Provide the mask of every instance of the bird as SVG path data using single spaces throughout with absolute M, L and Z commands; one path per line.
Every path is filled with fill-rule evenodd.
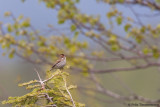
M 63 69 L 63 68 L 66 64 L 66 56 L 64 54 L 60 54 L 59 57 L 59 58 L 55 63 L 50 70 L 50 71 L 54 69 Z

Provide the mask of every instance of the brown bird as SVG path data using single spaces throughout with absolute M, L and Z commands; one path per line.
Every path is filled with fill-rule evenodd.
M 55 63 L 50 70 L 50 71 L 54 69 L 62 69 L 66 64 L 66 58 L 64 54 L 60 54 L 59 58 Z

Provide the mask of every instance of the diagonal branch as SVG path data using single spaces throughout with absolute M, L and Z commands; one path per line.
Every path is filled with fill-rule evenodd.
M 65 79 L 63 75 L 62 76 L 66 90 L 70 97 L 73 105 L 73 107 L 77 107 L 75 105 L 75 103 L 73 99 L 72 96 L 67 87 L 66 79 Z
M 104 88 L 97 80 L 94 74 L 91 72 L 90 78 L 93 80 L 97 87 L 97 89 L 90 89 L 90 90 L 98 92 L 104 95 L 110 96 L 111 97 L 120 101 L 132 101 L 136 100 L 141 101 L 147 103 L 160 103 L 160 99 L 156 100 L 151 100 L 153 99 L 146 98 L 142 96 L 136 95 L 136 94 L 129 96 L 123 96 L 119 94 L 113 92 L 109 90 Z
M 46 80 L 42 81 L 42 80 L 37 70 L 38 69 L 34 69 L 34 70 L 37 74 L 39 79 L 39 81 L 42 87 L 42 89 L 45 89 L 45 84 Z M 47 94 L 49 93 L 42 93 L 45 95 L 46 99 L 52 103 L 53 103 L 52 99 L 54 99 Z M 50 106 L 52 107 L 58 107 L 54 104 L 52 105 Z M 47 80 L 48 80 L 48 79 L 47 78 Z
M 147 64 L 136 66 L 131 67 L 117 68 L 110 69 L 102 70 L 97 70 L 93 69 L 89 70 L 90 72 L 97 73 L 109 73 L 114 72 L 127 71 L 131 71 L 136 70 L 143 69 L 151 67 L 155 67 L 160 66 L 160 64 L 158 63 L 147 63 Z

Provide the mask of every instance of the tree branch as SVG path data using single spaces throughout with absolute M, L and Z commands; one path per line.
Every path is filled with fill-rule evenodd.
M 97 73 L 109 73 L 114 72 L 127 71 L 131 71 L 136 70 L 143 69 L 151 67 L 156 67 L 160 66 L 160 64 L 158 63 L 149 63 L 147 64 L 141 65 L 130 67 L 128 67 L 124 68 L 126 67 L 122 68 L 116 68 L 104 70 L 97 70 L 93 69 L 89 70 L 90 72 Z
M 94 81 L 97 87 L 96 91 L 95 89 L 90 89 L 90 90 L 98 92 L 104 95 L 106 95 L 118 100 L 123 101 L 132 101 L 136 100 L 141 101 L 147 103 L 160 103 L 160 99 L 156 100 L 154 100 L 140 96 L 135 94 L 127 97 L 125 96 L 123 96 L 119 94 L 113 92 L 104 88 L 97 80 L 94 74 L 91 72 L 90 78 Z
M 67 85 L 66 80 L 63 75 L 62 76 L 64 83 L 65 88 L 71 99 L 73 106 L 73 107 L 77 107 L 76 106 L 71 94 L 68 89 Z

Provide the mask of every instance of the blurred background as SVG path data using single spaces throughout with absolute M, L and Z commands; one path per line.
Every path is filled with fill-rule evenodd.
M 136 102 L 140 102 L 145 104 L 150 102 L 140 100 L 135 98 L 127 100 L 127 99 L 115 98 L 113 93 L 116 93 L 125 97 L 130 96 L 142 96 L 149 99 L 155 100 L 160 98 L 160 88 L 159 83 L 160 79 L 159 62 L 159 45 L 158 41 L 160 32 L 157 32 L 160 27 L 159 23 L 160 19 L 159 11 L 160 9 L 159 1 L 150 0 L 138 2 L 135 0 L 128 1 L 122 0 L 113 0 L 113 2 L 109 0 L 81 0 L 77 3 L 75 5 L 78 12 L 88 15 L 87 21 L 89 21 L 89 16 L 93 16 L 90 20 L 98 18 L 98 21 L 103 25 L 102 30 L 95 27 L 100 25 L 96 21 L 96 25 L 90 26 L 90 22 L 86 23 L 81 22 L 78 18 L 64 23 L 60 23 L 59 19 L 66 13 L 62 12 L 62 16 L 58 16 L 60 6 L 52 8 L 47 5 L 48 1 L 28 0 L 25 1 L 17 0 L 12 1 L 8 0 L 0 0 L 0 21 L 4 32 L 14 35 L 14 33 L 7 30 L 9 24 L 14 24 L 15 22 L 12 17 L 6 17 L 5 13 L 10 12 L 15 19 L 21 15 L 26 18 L 30 18 L 31 27 L 40 35 L 47 39 L 50 39 L 55 36 L 60 39 L 59 45 L 49 42 L 52 45 L 58 46 L 58 49 L 53 50 L 53 54 L 51 58 L 44 55 L 44 58 L 48 58 L 50 64 L 34 64 L 16 54 L 13 58 L 9 58 L 7 53 L 11 51 L 0 46 L 0 97 L 1 101 L 6 99 L 10 96 L 21 96 L 28 92 L 24 87 L 18 87 L 18 84 L 24 82 L 36 79 L 39 79 L 34 71 L 35 66 L 40 69 L 40 74 L 45 79 L 45 71 L 50 68 L 52 63 L 56 60 L 56 55 L 63 51 L 69 57 L 68 59 L 70 62 L 66 65 L 76 67 L 76 64 L 71 59 L 75 56 L 85 57 L 83 58 L 88 61 L 84 63 L 85 67 L 81 66 L 77 69 L 67 71 L 71 74 L 69 77 L 69 83 L 79 86 L 73 92 L 73 98 L 89 107 L 124 107 Z M 66 36 L 70 40 L 78 43 L 84 41 L 88 43 L 87 49 L 74 49 L 77 51 L 75 52 L 66 51 L 68 47 L 61 44 Z M 76 32 L 79 32 L 79 36 L 75 36 L 74 25 L 77 25 Z M 137 45 L 131 50 L 129 50 L 132 46 L 128 40 Z M 89 35 L 95 35 L 102 36 L 102 38 L 92 37 Z M 22 37 L 17 35 L 15 40 L 19 41 Z M 119 41 L 118 44 L 110 47 L 113 43 Z M 4 105 L 0 104 L 1 107 L 8 107 L 11 105 Z M 101 44 L 103 40 L 107 40 L 106 44 Z M 81 17 L 78 13 L 74 12 L 77 17 Z M 108 46 L 111 52 L 108 52 L 108 48 L 102 45 Z M 104 28 L 107 32 L 101 32 Z M 85 30 L 85 26 L 89 27 L 91 27 Z M 118 39 L 122 37 L 127 40 Z M 72 18 L 63 17 L 69 20 Z M 128 68 L 128 67 L 132 69 L 121 69 L 122 68 Z M 83 70 L 87 65 L 87 70 Z M 83 71 L 79 73 L 79 68 Z M 19 51 L 19 53 L 24 53 L 26 52 Z M 108 90 L 112 92 L 114 92 L 109 94 Z M 77 24 L 73 22 L 77 20 Z M 106 37 L 103 35 L 111 35 Z M 36 54 L 31 58 L 36 57 Z M 82 32 L 78 29 L 84 30 Z M 127 48 L 126 51 L 123 46 Z M 92 57 L 90 59 L 86 56 Z M 104 56 L 106 60 L 103 61 Z M 152 3 L 156 3 L 153 6 Z M 152 37 L 156 35 L 156 38 Z M 34 48 L 38 50 L 38 47 Z M 104 89 L 107 90 L 105 93 Z M 112 52 L 117 54 L 112 54 Z M 29 33 L 31 30 L 28 30 Z M 96 42 L 96 40 L 100 42 Z

